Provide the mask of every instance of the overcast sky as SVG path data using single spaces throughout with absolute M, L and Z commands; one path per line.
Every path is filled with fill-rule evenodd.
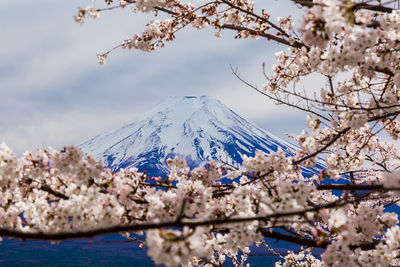
M 102 14 L 97 21 L 89 21 L 82 26 L 72 21 L 78 7 L 92 4 L 87 0 L 36 0 L 0 0 L 0 26 L 1 30 L 0 45 L 0 141 L 6 142 L 16 153 L 50 146 L 58 148 L 68 144 L 77 144 L 95 135 L 117 127 L 170 96 L 209 95 L 216 98 L 248 120 L 281 137 L 286 133 L 297 132 L 303 127 L 305 115 L 293 110 L 275 105 L 236 79 L 229 66 L 237 67 L 240 73 L 246 80 L 259 86 L 263 85 L 262 62 L 270 69 L 275 60 L 274 53 L 284 48 L 263 39 L 235 40 L 230 33 L 224 33 L 222 38 L 216 39 L 211 30 L 200 31 L 190 28 L 179 33 L 175 41 L 152 53 L 117 50 L 110 55 L 106 65 L 101 66 L 97 63 L 96 54 L 104 52 L 131 36 L 142 31 L 146 22 L 153 18 L 142 14 L 133 14 L 128 8 Z M 288 1 L 271 1 L 272 16 L 282 16 L 290 5 Z M 101 6 L 104 1 L 96 1 L 95 5 Z

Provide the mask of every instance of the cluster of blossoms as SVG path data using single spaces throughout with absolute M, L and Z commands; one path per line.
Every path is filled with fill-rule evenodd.
M 173 266 L 180 264 L 188 264 L 196 258 L 224 262 L 222 255 L 236 259 L 236 256 L 247 251 L 249 246 L 265 237 L 258 230 L 266 226 L 255 220 L 240 220 L 247 217 L 266 216 L 278 211 L 289 211 L 306 208 L 307 196 L 313 195 L 306 179 L 298 180 L 295 172 L 284 178 L 280 174 L 285 172 L 287 159 L 282 151 L 265 161 L 265 157 L 258 153 L 256 158 L 246 158 L 246 172 L 258 172 L 276 167 L 275 171 L 267 176 L 268 190 L 259 190 L 264 186 L 252 178 L 240 177 L 229 183 L 222 183 L 226 170 L 219 167 L 215 162 L 211 162 L 203 167 L 190 170 L 184 160 L 175 158 L 168 161 L 172 173 L 164 179 L 150 178 L 134 169 L 124 170 L 114 173 L 104 167 L 90 156 L 86 156 L 76 147 L 67 147 L 61 152 L 53 150 L 38 150 L 35 154 L 27 153 L 17 159 L 3 143 L 0 150 L 2 169 L 2 197 L 0 205 L 1 219 L 0 224 L 3 230 L 16 230 L 26 234 L 39 232 L 48 233 L 76 232 L 115 226 L 144 225 L 143 230 L 147 222 L 155 223 L 172 222 L 171 226 L 194 222 L 216 220 L 215 226 L 208 225 L 193 227 L 184 226 L 181 230 L 153 229 L 146 231 L 146 243 L 155 262 Z M 235 224 L 229 221 L 235 218 L 239 219 Z M 277 217 L 273 224 L 281 222 Z M 318 199 L 317 194 L 313 198 Z
M 195 266 L 208 263 L 223 264 L 228 257 L 241 266 L 249 253 L 249 246 L 268 238 L 294 238 L 273 229 L 278 228 L 301 235 L 293 243 L 302 244 L 308 240 L 315 240 L 315 246 L 328 248 L 322 256 L 322 262 L 309 253 L 289 254 L 283 258 L 283 266 L 289 266 L 295 262 L 300 264 L 311 263 L 315 266 L 341 266 L 350 262 L 355 264 L 376 263 L 377 256 L 383 251 L 390 256 L 381 257 L 380 263 L 391 262 L 397 255 L 398 223 L 397 214 L 385 212 L 384 205 L 367 198 L 354 198 L 358 204 L 346 201 L 350 196 L 343 198 L 318 188 L 318 176 L 307 178 L 303 177 L 301 168 L 294 163 L 296 156 L 290 156 L 281 151 L 267 155 L 257 151 L 255 157 L 245 157 L 241 171 L 220 167 L 214 162 L 192 170 L 187 167 L 185 160 L 176 158 L 168 160 L 172 173 L 165 178 L 150 178 L 134 169 L 127 170 L 123 169 L 116 173 L 103 168 L 101 164 L 74 147 L 67 147 L 61 152 L 53 150 L 38 150 L 36 154 L 28 153 L 17 159 L 3 143 L 0 151 L 2 178 L 2 197 L 0 209 L 2 230 L 10 230 L 23 235 L 31 233 L 78 233 L 106 227 L 126 231 L 139 229 L 144 230 L 149 254 L 157 264 Z M 329 209 L 333 203 L 338 203 L 337 209 Z M 362 247 L 375 246 L 366 252 Z M 381 196 L 380 201 L 392 197 Z M 384 186 L 391 186 L 389 182 L 384 181 Z M 167 228 L 160 226 L 168 222 Z M 379 177 L 385 180 L 393 177 Z M 381 235 L 381 242 L 376 242 Z
M 176 158 L 168 160 L 171 171 L 167 177 L 149 177 L 133 168 L 113 173 L 75 147 L 67 147 L 63 151 L 39 150 L 36 154 L 26 153 L 19 159 L 4 145 L 0 145 L 0 227 L 3 235 L 27 238 L 34 233 L 45 239 L 58 240 L 66 233 L 80 234 L 97 233 L 96 229 L 112 232 L 144 233 L 149 254 L 158 264 L 194 266 L 222 265 L 229 258 L 236 266 L 243 266 L 250 253 L 249 247 L 269 239 L 282 240 L 306 247 L 297 253 L 289 252 L 277 266 L 389 266 L 395 263 L 400 255 L 400 232 L 398 216 L 387 208 L 399 205 L 400 179 L 400 149 L 393 140 L 397 140 L 400 133 L 400 23 L 400 11 L 390 4 L 383 4 L 379 1 L 311 0 L 290 0 L 303 8 L 303 16 L 297 30 L 291 16 L 279 18 L 276 23 L 266 11 L 256 13 L 254 3 L 246 0 L 225 0 L 195 4 L 175 0 L 159 1 L 155 0 L 131 1 L 125 0 L 103 9 L 88 8 L 79 10 L 75 20 L 81 24 L 86 16 L 96 18 L 100 12 L 130 5 L 137 12 L 165 14 L 167 19 L 150 21 L 141 35 L 135 35 L 121 44 L 121 48 L 151 51 L 174 39 L 177 31 L 189 25 L 199 30 L 210 25 L 218 33 L 223 30 L 233 30 L 238 38 L 252 37 L 270 40 L 286 45 L 288 49 L 277 53 L 272 75 L 267 76 L 262 93 L 274 101 L 307 112 L 307 129 L 297 136 L 290 136 L 299 144 L 296 151 L 278 151 L 268 155 L 257 151 L 253 157 L 244 157 L 241 167 L 219 166 L 215 161 L 191 171 L 184 160 Z M 304 77 L 318 74 L 327 80 L 319 88 L 296 89 L 296 84 Z M 305 177 L 304 168 L 320 167 L 320 173 Z M 99 62 L 104 63 L 110 51 L 98 56 Z M 319 258 L 310 248 L 319 248 L 323 250 Z M 109 6 L 113 0 L 105 0 Z M 51 239 L 44 233 L 52 233 Z
M 78 14 L 74 16 L 76 22 L 83 24 L 85 17 L 94 18 L 98 18 L 97 13 L 118 8 L 123 8 L 129 5 L 134 12 L 140 12 L 144 13 L 155 12 L 157 17 L 161 12 L 167 14 L 169 18 L 162 20 L 155 20 L 148 23 L 145 30 L 140 34 L 136 34 L 119 45 L 108 51 L 102 54 L 98 55 L 99 63 L 103 64 L 107 54 L 117 48 L 141 50 L 147 52 L 153 51 L 157 47 L 164 47 L 165 43 L 175 40 L 175 33 L 189 25 L 197 29 L 202 29 L 208 26 L 212 26 L 216 31 L 215 35 L 220 38 L 222 29 L 232 29 L 238 32 L 235 38 L 246 38 L 250 37 L 257 38 L 260 36 L 292 43 L 297 44 L 295 39 L 290 37 L 289 34 L 293 29 L 293 22 L 291 17 L 284 18 L 280 18 L 277 23 L 273 23 L 270 19 L 270 15 L 263 12 L 262 17 L 254 13 L 254 2 L 246 0 L 228 0 L 208 2 L 197 7 L 190 2 L 182 2 L 179 0 L 141 0 L 137 1 L 129 0 L 123 0 L 117 5 L 96 9 L 91 6 L 85 9 L 81 8 L 78 9 Z M 278 37 L 267 32 L 271 30 L 275 31 Z M 115 1 L 106 1 L 109 6 Z
M 164 45 L 162 41 L 158 42 L 154 42 L 154 40 L 166 38 L 167 41 L 174 39 L 174 33 L 177 29 L 174 27 L 173 20 L 168 19 L 164 21 L 155 20 L 147 24 L 147 29 L 140 35 L 135 34 L 132 38 L 126 40 L 122 46 L 122 48 L 127 49 L 136 49 L 144 51 L 149 52 L 153 51 L 156 46 L 162 46 Z
M 310 253 L 310 251 L 300 251 L 302 252 L 296 254 L 293 252 L 289 252 L 284 258 L 284 262 L 279 262 L 274 266 L 279 267 L 290 267 L 294 266 L 305 267 L 317 267 L 324 266 L 324 264 Z
M 76 23 L 82 24 L 84 23 L 84 19 L 86 16 L 93 19 L 96 19 L 100 17 L 100 13 L 98 13 L 102 10 L 98 9 L 97 9 L 93 6 L 90 5 L 85 8 L 79 8 L 78 10 L 78 14 L 74 16 L 74 19 Z
M 63 230 L 67 231 L 73 229 L 90 229 L 103 226 L 116 225 L 120 223 L 120 218 L 123 213 L 123 208 L 118 202 L 116 197 L 101 191 L 94 184 L 93 177 L 101 177 L 103 170 L 102 164 L 96 161 L 90 156 L 83 157 L 83 153 L 76 147 L 66 147 L 64 151 L 59 152 L 52 150 L 46 151 L 38 150 L 35 156 L 30 153 L 26 153 L 19 159 L 12 155 L 8 148 L 2 143 L 1 150 L 2 178 L 1 219 L 1 225 L 11 226 L 24 231 L 33 229 L 44 232 L 51 232 Z

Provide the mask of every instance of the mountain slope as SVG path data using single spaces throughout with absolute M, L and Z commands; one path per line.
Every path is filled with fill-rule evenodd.
M 146 170 L 153 175 L 162 175 L 168 173 L 166 160 L 176 155 L 186 159 L 190 167 L 196 167 L 211 159 L 227 161 L 233 163 L 242 163 L 242 155 L 254 155 L 255 150 L 261 150 L 267 153 L 276 151 L 279 147 L 291 155 L 293 146 L 268 132 L 257 127 L 244 119 L 217 100 L 207 96 L 191 97 L 173 97 L 158 105 L 141 117 L 115 130 L 101 134 L 84 142 L 80 146 L 84 152 L 92 154 L 98 159 L 102 159 L 106 166 L 114 170 L 136 166 L 142 171 Z

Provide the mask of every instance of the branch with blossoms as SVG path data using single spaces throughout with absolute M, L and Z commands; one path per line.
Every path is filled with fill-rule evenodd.
M 298 39 L 289 36 L 293 23 L 291 17 L 280 20 L 279 24 L 275 24 L 270 18 L 269 14 L 263 12 L 259 16 L 254 10 L 254 3 L 245 1 L 212 1 L 204 3 L 196 7 L 190 2 L 185 4 L 177 0 L 159 0 L 155 1 L 120 1 L 118 5 L 105 8 L 96 8 L 89 6 L 85 9 L 79 7 L 78 14 L 74 16 L 76 22 L 82 24 L 87 17 L 94 19 L 98 18 L 101 12 L 112 10 L 119 8 L 124 8 L 129 5 L 134 12 L 141 12 L 148 13 L 154 11 L 156 16 L 161 13 L 170 17 L 164 21 L 158 20 L 152 21 L 146 25 L 147 29 L 140 35 L 135 34 L 132 38 L 128 39 L 104 53 L 97 55 L 100 64 L 104 64 L 108 54 L 118 48 L 129 49 L 135 49 L 150 52 L 159 47 L 164 47 L 165 43 L 174 40 L 176 32 L 190 25 L 198 29 L 200 29 L 210 26 L 217 30 L 216 35 L 219 38 L 221 30 L 231 29 L 237 33 L 236 38 L 246 38 L 250 36 L 254 38 L 262 37 L 280 43 L 298 48 L 305 46 Z M 106 3 L 110 5 L 111 1 Z
M 166 228 L 181 228 L 185 227 L 194 228 L 202 226 L 213 225 L 214 227 L 220 225 L 226 225 L 244 222 L 259 221 L 266 223 L 277 218 L 290 217 L 298 215 L 304 215 L 311 216 L 310 213 L 319 211 L 323 209 L 336 208 L 341 207 L 356 201 L 366 201 L 374 198 L 369 197 L 366 198 L 340 200 L 330 203 L 322 205 L 315 205 L 311 208 L 302 210 L 283 212 L 276 212 L 265 216 L 245 217 L 240 217 L 205 220 L 201 221 L 191 220 L 192 221 L 178 219 L 176 220 L 165 222 L 156 222 L 142 223 L 130 225 L 122 225 L 106 228 L 95 229 L 84 231 L 75 231 L 47 233 L 39 232 L 31 232 L 21 231 L 4 228 L 0 228 L 0 236 L 24 239 L 33 239 L 57 241 L 80 238 L 89 238 L 105 234 L 125 232 L 135 232 L 144 230 Z M 383 185 L 362 185 L 356 186 L 348 185 L 346 186 L 338 187 L 320 186 L 319 190 L 336 189 L 341 190 L 345 189 L 368 190 L 376 190 L 376 189 L 385 191 L 400 190 L 400 188 L 384 188 Z M 279 235 L 275 235 L 275 239 L 279 240 L 290 241 L 279 238 Z M 326 247 L 326 242 L 324 245 L 310 246 L 313 247 Z M 296 239 L 292 239 L 294 243 L 300 243 Z M 287 235 L 282 235 L 282 238 L 288 238 Z M 259 231 L 264 232 L 261 227 Z
M 390 13 L 395 9 L 384 5 L 392 4 L 397 2 L 397 0 L 387 1 L 383 6 L 381 2 L 382 1 L 369 1 L 363 0 L 365 1 L 360 1 L 353 3 L 342 4 L 344 8 L 345 7 L 348 8 L 354 11 L 363 9 L 365 10 L 369 10 L 379 12 L 385 12 Z M 321 5 L 321 4 L 312 0 L 291 0 L 291 1 L 304 7 L 312 7 L 316 5 Z M 377 2 L 377 4 L 371 4 L 368 2 Z
M 229 245 L 231 250 L 241 245 L 240 250 L 246 251 L 246 244 L 250 244 L 263 238 L 270 238 L 300 245 L 322 248 L 328 248 L 333 242 L 327 238 L 329 232 L 334 232 L 344 226 L 344 213 L 343 208 L 376 200 L 392 199 L 391 195 L 384 192 L 397 191 L 397 188 L 388 188 L 383 185 L 351 185 L 334 189 L 371 192 L 340 198 L 318 193 L 331 188 L 321 185 L 315 186 L 315 181 L 302 178 L 301 171 L 293 171 L 296 182 L 287 177 L 281 177 L 287 173 L 291 160 L 283 151 L 269 156 L 269 164 L 273 165 L 274 172 L 268 171 L 263 174 L 259 168 L 257 178 L 248 180 L 245 176 L 257 169 L 259 160 L 265 161 L 265 155 L 258 153 L 255 158 L 247 158 L 243 164 L 248 170 L 242 174 L 236 170 L 229 174 L 230 179 L 235 179 L 235 175 L 243 175 L 240 181 L 226 184 L 221 182 L 224 170 L 213 163 L 203 168 L 189 170 L 184 160 L 176 158 L 168 162 L 171 168 L 171 175 L 165 179 L 155 178 L 151 179 L 135 170 L 122 170 L 117 173 L 112 173 L 74 147 L 67 147 L 62 151 L 37 151 L 35 155 L 27 153 L 20 159 L 15 158 L 9 149 L 3 145 L 1 156 L 4 172 L 13 174 L 3 181 L 3 195 L 13 196 L 1 208 L 4 220 L 1 225 L 14 221 L 14 224 L 1 228 L 0 235 L 25 239 L 60 240 L 89 237 L 100 234 L 120 232 L 134 232 L 146 230 L 146 237 L 151 253 L 155 243 L 164 240 L 166 254 L 170 246 L 178 246 L 179 250 L 192 252 L 203 257 L 212 258 L 210 251 L 227 249 L 227 242 L 218 239 L 236 237 L 234 243 Z M 352 249 L 372 250 L 381 243 L 377 238 L 370 241 L 350 245 Z M 193 237 L 198 242 L 210 243 L 200 255 L 190 248 Z M 293 223 L 303 225 L 304 229 L 315 228 L 314 232 L 303 231 L 293 232 Z M 381 231 L 395 222 L 382 217 L 382 225 L 377 231 Z M 283 227 L 288 230 L 287 234 L 270 230 Z M 331 228 L 318 226 L 325 220 L 332 224 Z M 249 240 L 243 240 L 244 236 L 248 236 L 252 231 L 256 235 Z M 230 189 L 223 194 L 215 194 L 225 187 Z M 336 210 L 338 214 L 329 215 L 329 209 Z M 153 257 L 162 263 L 164 258 L 158 258 L 154 252 Z M 44 179 L 30 179 L 33 175 Z
M 0 229 L 1 236 L 7 236 L 25 239 L 61 240 L 79 238 L 92 237 L 99 234 L 156 229 L 169 227 L 180 228 L 188 227 L 192 230 L 202 226 L 213 225 L 213 231 L 220 232 L 218 226 L 223 225 L 223 229 L 229 229 L 228 231 L 224 231 L 227 235 L 231 230 L 230 224 L 256 221 L 260 221 L 265 224 L 273 220 L 273 225 L 277 225 L 277 219 L 287 217 L 297 216 L 301 215 L 309 217 L 316 216 L 311 214 L 312 213 L 331 208 L 338 208 L 352 203 L 356 200 L 347 198 L 344 200 L 339 200 L 323 205 L 315 205 L 311 208 L 302 210 L 283 212 L 276 212 L 265 216 L 222 218 L 223 219 L 195 220 L 189 221 L 183 219 L 185 211 L 185 204 L 187 199 L 183 200 L 178 216 L 175 220 L 167 222 L 152 222 L 129 225 L 123 225 L 100 229 L 81 231 L 47 233 L 39 232 L 30 232 L 25 229 L 22 231 L 6 229 Z M 255 231 L 262 234 L 263 237 L 271 238 L 306 246 L 325 248 L 330 244 L 330 241 L 324 241 L 307 238 L 303 236 L 296 236 L 275 232 L 271 232 L 263 229 L 262 225 Z M 374 242 L 355 245 L 351 247 L 367 250 L 374 249 L 380 242 L 374 239 Z M 79 153 L 79 151 L 70 147 L 65 150 L 67 154 L 63 158 L 71 158 L 80 159 L 68 153 Z M 180 168 L 183 173 L 186 167 L 183 161 L 176 159 L 170 162 Z M 375 198 L 367 195 L 357 197 L 357 202 L 364 201 L 369 201 Z M 52 164 L 43 164 L 43 159 L 34 159 L 30 158 L 31 161 L 40 163 L 40 167 L 46 166 L 46 170 Z M 46 189 L 45 192 L 50 192 L 52 195 L 59 196 L 52 191 Z M 373 188 L 371 187 L 367 189 L 383 189 L 381 188 Z M 182 241 L 186 238 L 179 237 Z M 177 242 L 176 238 L 171 241 Z M 383 199 L 380 195 L 378 199 Z M 168 187 L 171 188 L 179 188 L 177 187 Z M 204 174 L 200 177 L 204 178 Z M 287 223 L 292 223 L 292 220 Z M 281 223 L 284 221 L 278 221 Z

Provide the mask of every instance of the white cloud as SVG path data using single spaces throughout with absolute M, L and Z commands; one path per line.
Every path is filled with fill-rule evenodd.
M 20 154 L 26 150 L 34 150 L 37 148 L 45 148 L 50 146 L 58 149 L 65 145 L 79 143 L 104 131 L 115 128 L 127 121 L 137 114 L 129 114 L 116 111 L 106 110 L 105 112 L 81 111 L 67 111 L 63 113 L 55 113 L 45 114 L 37 113 L 27 118 L 20 121 L 13 121 L 0 128 L 1 133 L 0 142 L 5 140 L 7 144 L 15 153 Z
M 59 147 L 64 144 L 77 143 L 88 137 L 117 126 L 130 119 L 135 115 L 163 100 L 170 95 L 200 95 L 207 94 L 215 97 L 248 119 L 264 126 L 277 120 L 278 115 L 281 120 L 293 118 L 293 111 L 276 106 L 238 81 L 231 72 L 229 65 L 238 66 L 244 78 L 261 86 L 263 82 L 261 64 L 264 60 L 268 64 L 273 61 L 273 53 L 278 47 L 263 40 L 234 40 L 231 33 L 224 33 L 221 39 L 214 38 L 212 30 L 198 31 L 191 28 L 180 32 L 175 41 L 164 48 L 149 54 L 137 51 L 114 51 L 105 66 L 99 66 L 94 55 L 107 50 L 133 34 L 141 31 L 149 17 L 137 14 L 133 15 L 127 10 L 105 13 L 96 22 L 90 21 L 82 26 L 73 22 L 72 18 L 78 5 L 87 5 L 89 1 L 76 0 L 63 2 L 48 0 L 33 1 L 28 0 L 20 1 L 5 0 L 0 2 L 0 26 L 2 26 L 2 41 L 0 45 L 0 85 L 2 96 L 0 100 L 0 140 L 4 140 L 19 153 L 23 150 L 51 146 Z M 273 15 L 277 16 L 284 12 L 287 5 L 279 6 L 284 2 L 280 1 L 273 5 Z

